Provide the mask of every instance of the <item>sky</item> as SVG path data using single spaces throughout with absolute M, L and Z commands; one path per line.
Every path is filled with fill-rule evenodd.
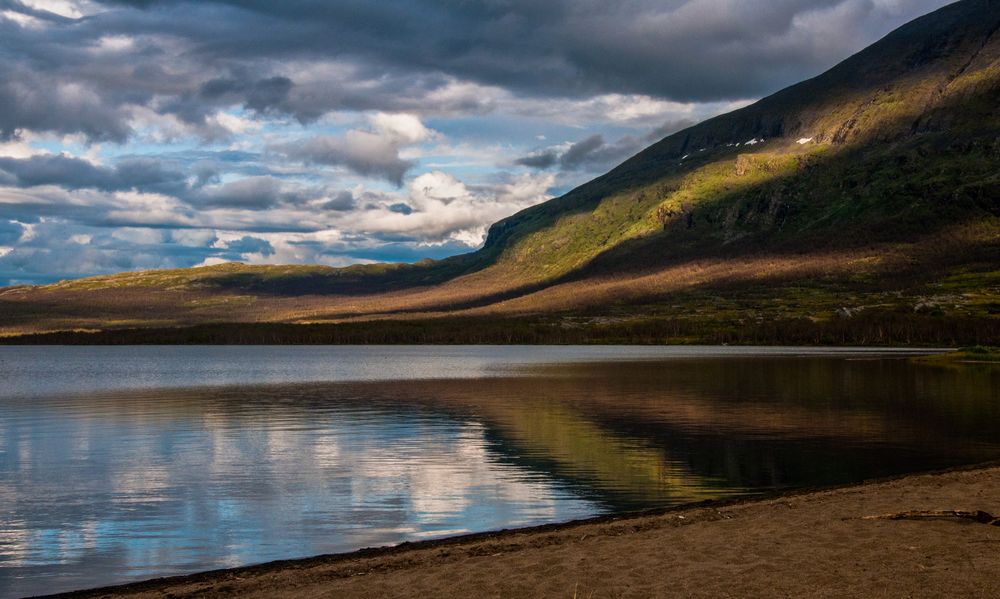
M 733 110 L 830 67 L 912 19 L 947 4 L 948 0 L 265 0 L 0 0 L 0 286 L 41 283 L 120 271 L 198 266 L 234 261 L 256 264 L 314 263 L 332 265 L 439 258 L 477 249 L 491 223 L 564 192 L 602 173 L 661 138 L 711 116 Z

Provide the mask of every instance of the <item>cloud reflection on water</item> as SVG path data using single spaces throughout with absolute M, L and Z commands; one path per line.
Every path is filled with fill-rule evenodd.
M 576 517 L 593 512 L 593 507 L 558 490 L 542 478 L 496 463 L 488 454 L 482 425 L 431 413 L 392 413 L 382 407 L 369 410 L 331 405 L 314 410 L 285 403 L 278 388 L 231 411 L 234 397 L 186 392 L 62 399 L 32 409 L 18 408 L 15 418 L 0 417 L 5 441 L 0 473 L 3 502 L 0 518 L 0 593 L 40 590 L 13 580 L 15 574 L 43 578 L 59 572 L 59 589 L 108 581 L 104 572 L 114 572 L 116 580 L 249 563 L 398 542 L 408 539 Z
M 1000 457 L 1000 387 L 995 372 L 921 367 L 890 357 L 857 362 L 837 357 L 688 356 L 682 359 L 541 364 L 499 368 L 509 350 L 478 349 L 465 367 L 492 374 L 487 379 L 411 376 L 409 380 L 322 382 L 21 395 L 0 398 L 0 595 L 18 595 L 386 544 L 440 535 L 569 519 L 597 513 L 667 505 L 776 488 L 835 483 Z M 310 362 L 304 370 L 310 378 L 319 366 Z M 282 361 L 294 358 L 294 350 L 282 350 Z

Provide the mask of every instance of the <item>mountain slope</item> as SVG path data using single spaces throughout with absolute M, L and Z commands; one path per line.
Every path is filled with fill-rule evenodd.
M 771 180 L 795 173 L 796 168 L 815 166 L 818 159 L 826 160 L 863 148 L 888 146 L 942 134 L 930 148 L 938 152 L 945 150 L 963 161 L 970 152 L 953 146 L 957 143 L 981 143 L 988 146 L 975 154 L 984 160 L 987 171 L 996 166 L 992 152 L 1000 125 L 1000 38 L 1000 6 L 989 0 L 965 0 L 914 21 L 818 77 L 783 90 L 747 108 L 715 118 L 664 139 L 608 173 L 558 199 L 527 210 L 493 226 L 486 248 L 515 245 L 530 230 L 549 225 L 551 220 L 576 211 L 589 210 L 616 193 L 639 189 L 669 194 L 684 174 L 701 172 L 706 178 L 727 178 L 720 188 L 694 194 L 719 200 L 719 193 L 735 187 L 745 188 L 762 181 L 749 182 L 738 177 L 749 172 Z M 835 189 L 814 189 L 816 196 L 831 196 Z M 724 162 L 743 156 L 743 163 L 730 166 Z M 680 197 L 678 204 L 695 201 L 698 197 Z M 796 149 L 798 140 L 810 139 L 801 151 Z M 747 148 L 746 141 L 767 140 Z M 649 187 L 659 181 L 661 189 Z
M 0 290 L 0 326 L 8 333 L 84 328 L 188 325 L 209 322 L 333 322 L 436 319 L 441 317 L 555 319 L 560 327 L 592 327 L 614 322 L 684 321 L 697 324 L 692 330 L 729 330 L 795 320 L 819 325 L 859 314 L 915 314 L 946 331 L 948 319 L 995 319 L 1000 303 L 1000 5 L 993 0 L 963 0 L 908 24 L 820 76 L 791 87 L 746 108 L 710 120 L 662 140 L 606 174 L 562 196 L 494 224 L 482 251 L 436 262 L 347 268 L 226 266 L 98 277 L 43 287 Z

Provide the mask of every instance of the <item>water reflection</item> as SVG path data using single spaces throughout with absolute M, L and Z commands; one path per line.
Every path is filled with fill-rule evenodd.
M 525 365 L 489 379 L 428 379 L 108 391 L 30 397 L 24 394 L 0 400 L 0 597 L 79 588 L 132 579 L 358 548 L 432 536 L 521 525 L 757 492 L 766 489 L 842 482 L 1000 457 L 1000 381 L 995 370 L 923 368 L 893 357 L 734 357 Z
M 593 512 L 591 507 L 534 474 L 499 465 L 487 456 L 483 425 L 418 408 L 359 404 L 340 389 L 270 388 L 144 393 L 17 403 L 4 416 L 3 452 L 0 461 L 4 494 L 0 515 L 0 578 L 13 594 L 82 587 L 117 580 L 257 562 L 469 531 L 469 526 L 491 528 L 575 517 Z

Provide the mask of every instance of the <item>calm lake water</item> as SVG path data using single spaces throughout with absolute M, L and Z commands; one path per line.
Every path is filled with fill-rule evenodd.
M 1000 458 L 1000 376 L 995 369 L 916 366 L 898 352 L 745 348 L 530 347 L 0 347 L 0 597 L 15 597 L 486 530 L 527 525 L 803 486 L 832 484 Z

